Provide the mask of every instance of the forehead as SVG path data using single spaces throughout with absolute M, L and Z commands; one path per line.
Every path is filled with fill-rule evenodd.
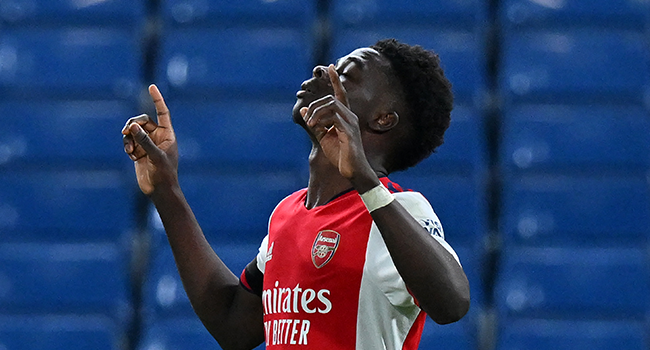
M 339 65 L 348 61 L 355 61 L 366 65 L 382 67 L 389 67 L 390 65 L 389 61 L 375 49 L 367 47 L 359 48 L 353 51 L 347 55 L 342 57 L 337 60 L 336 64 Z

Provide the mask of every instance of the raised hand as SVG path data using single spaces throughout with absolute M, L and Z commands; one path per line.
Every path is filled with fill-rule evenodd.
M 172 127 L 170 114 L 162 95 L 155 85 L 149 85 L 149 93 L 154 103 L 157 114 L 157 122 L 145 114 L 130 118 L 122 130 L 124 146 L 124 150 L 135 163 L 135 167 L 138 184 L 143 193 L 150 196 L 160 186 L 172 186 L 178 183 L 177 173 L 178 159 L 178 154 L 176 138 Z
M 366 174 L 374 173 L 365 155 L 362 142 L 358 116 L 350 110 L 346 91 L 334 66 L 330 65 L 327 70 L 334 92 L 334 96 L 328 95 L 311 103 L 308 107 L 303 107 L 300 111 L 307 126 L 312 132 L 326 156 L 345 178 L 352 180 L 361 173 Z

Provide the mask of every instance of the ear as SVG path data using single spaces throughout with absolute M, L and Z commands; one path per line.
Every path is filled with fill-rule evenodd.
M 387 113 L 383 112 L 376 115 L 369 123 L 369 128 L 374 131 L 378 133 L 382 133 L 390 130 L 396 126 L 399 122 L 399 115 L 394 111 Z

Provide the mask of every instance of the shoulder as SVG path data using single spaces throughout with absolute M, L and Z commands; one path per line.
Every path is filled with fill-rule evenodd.
M 387 179 L 381 181 L 392 192 L 396 199 L 420 224 L 423 227 L 434 237 L 441 239 L 445 239 L 444 231 L 440 220 L 426 197 L 419 192 L 408 189 L 409 190 L 404 189 L 399 185 Z

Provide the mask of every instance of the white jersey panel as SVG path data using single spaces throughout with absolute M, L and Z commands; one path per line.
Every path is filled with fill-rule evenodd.
M 416 304 L 394 264 L 379 230 L 373 222 L 370 234 L 360 291 L 359 308 L 357 323 L 357 350 L 373 350 L 377 349 L 396 350 L 401 350 L 408 335 L 421 310 Z M 428 202 L 419 192 L 401 192 L 394 194 L 399 203 L 452 254 L 458 262 L 458 257 L 451 247 L 444 239 L 444 234 L 438 218 Z

